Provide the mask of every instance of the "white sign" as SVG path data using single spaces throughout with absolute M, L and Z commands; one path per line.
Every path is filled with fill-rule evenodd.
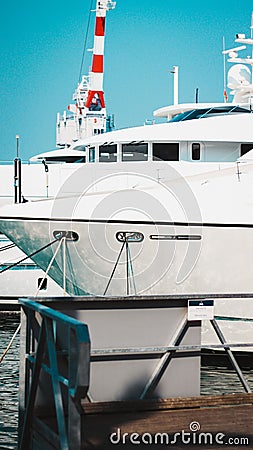
M 214 317 L 214 301 L 212 300 L 188 300 L 188 321 L 201 320 L 212 320 Z

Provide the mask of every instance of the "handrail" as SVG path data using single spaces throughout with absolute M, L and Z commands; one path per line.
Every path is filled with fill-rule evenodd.
M 25 298 L 20 298 L 19 303 L 24 307 L 28 308 L 41 314 L 43 314 L 43 316 L 74 328 L 78 329 L 80 333 L 80 337 L 85 343 L 89 343 L 89 334 L 87 325 L 81 322 L 74 318 L 55 310 L 35 301 Z
M 32 300 L 20 299 L 22 310 L 20 386 L 20 399 L 19 428 L 21 433 L 19 437 L 19 449 L 24 450 L 32 447 L 34 426 L 44 440 L 47 447 L 51 448 L 50 443 L 57 440 L 60 450 L 81 450 L 81 399 L 86 397 L 89 385 L 90 351 L 90 339 L 87 325 L 75 319 Z M 51 422 L 45 422 L 40 414 L 46 401 L 47 407 L 47 417 L 51 418 Z M 52 418 L 56 414 L 56 428 Z

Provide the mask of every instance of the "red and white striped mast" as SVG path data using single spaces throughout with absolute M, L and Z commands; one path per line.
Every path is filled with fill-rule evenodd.
M 102 133 L 106 131 L 106 111 L 103 86 L 104 70 L 104 52 L 105 32 L 106 12 L 114 8 L 117 2 L 110 0 L 96 0 L 96 14 L 94 36 L 94 41 L 91 70 L 88 76 L 83 76 L 73 96 L 75 103 L 68 106 L 68 110 L 71 114 L 64 112 L 63 116 L 57 115 L 57 145 L 62 146 L 68 146 L 78 139 Z
M 96 99 L 98 100 L 102 108 L 105 108 L 104 96 L 103 87 L 104 65 L 104 50 L 105 28 L 106 11 L 107 11 L 112 3 L 107 0 L 101 0 L 97 1 L 96 14 L 95 28 L 94 43 L 92 63 L 92 68 L 89 77 L 89 90 L 88 95 L 85 106 L 88 108 L 92 107 L 92 102 L 96 103 Z

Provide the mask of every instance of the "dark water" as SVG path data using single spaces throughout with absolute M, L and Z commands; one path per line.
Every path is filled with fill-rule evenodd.
M 18 413 L 18 389 L 19 367 L 19 338 L 17 337 L 8 353 L 0 365 L 0 450 L 11 449 L 17 449 L 17 435 Z M 201 374 L 201 393 L 204 395 L 210 395 L 228 393 L 239 393 L 244 391 L 238 378 L 234 371 L 223 367 L 214 366 L 211 363 L 210 357 L 210 364 L 202 367 Z M 0 357 L 8 344 L 19 324 L 19 315 L 15 317 L 11 316 L 0 316 Z M 253 391 L 253 369 L 243 371 L 245 378 Z M 248 358 L 252 360 L 253 355 Z
M 201 395 L 216 395 L 238 393 L 245 393 L 244 389 L 235 371 L 227 368 L 218 367 L 211 365 L 202 367 L 201 374 Z M 253 390 L 253 369 L 242 370 L 244 376 L 252 392 Z
M 17 449 L 17 430 L 18 408 L 18 389 L 19 367 L 19 340 L 18 336 L 13 343 L 12 346 L 0 365 L 0 450 L 9 449 Z M 3 317 L 0 316 L 0 356 L 3 353 L 19 324 L 19 316 L 13 317 L 9 316 Z

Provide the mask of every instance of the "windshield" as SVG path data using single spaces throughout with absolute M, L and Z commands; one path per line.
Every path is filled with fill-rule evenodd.
M 216 116 L 219 115 L 225 115 L 237 113 L 252 113 L 248 110 L 237 106 L 225 106 L 223 107 L 218 107 L 208 108 L 196 109 L 184 112 L 184 113 L 179 114 L 172 118 L 169 122 L 178 122 L 188 120 L 197 119 Z

